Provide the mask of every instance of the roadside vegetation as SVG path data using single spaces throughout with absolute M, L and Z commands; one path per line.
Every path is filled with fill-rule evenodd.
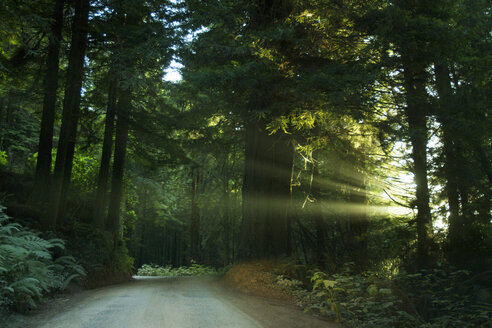
M 84 269 L 71 255 L 62 255 L 65 251 L 65 242 L 59 238 L 47 239 L 40 237 L 40 233 L 24 227 L 14 221 L 4 213 L 4 208 L 0 205 L 0 314 L 10 310 L 15 310 L 19 312 L 25 312 L 34 308 L 48 296 L 54 293 L 65 290 L 72 281 L 79 281 L 87 275 Z
M 354 327 L 425 327 L 486 326 L 491 322 L 492 264 L 492 11 L 491 0 L 204 0 L 42 0 L 2 0 L 0 6 L 0 197 L 1 209 L 0 276 L 0 306 L 11 311 L 25 311 L 83 275 L 82 286 L 93 287 L 129 280 L 138 268 L 140 274 L 165 276 L 220 273 L 212 268 L 231 267 L 226 277 L 242 289 L 299 300 L 302 307 Z M 283 265 L 264 264 L 261 259 L 282 260 Z
M 234 265 L 226 275 L 226 281 L 232 286 L 244 292 L 266 297 L 272 297 L 292 302 L 307 312 L 325 317 L 351 328 L 396 327 L 440 328 L 445 327 L 455 328 L 466 327 L 482 328 L 489 327 L 492 320 L 492 290 L 479 286 L 492 278 L 492 273 L 480 276 L 472 276 L 469 271 L 448 267 L 420 271 L 416 273 L 374 271 L 356 272 L 350 262 L 341 272 L 335 273 L 321 272 L 317 267 L 287 262 L 260 261 Z
M 190 266 L 183 266 L 175 268 L 169 266 L 165 266 L 151 265 L 145 264 L 140 267 L 137 272 L 137 276 L 148 276 L 169 277 L 192 276 L 199 276 L 218 275 L 222 274 L 227 270 L 223 269 L 216 269 L 212 267 L 207 266 L 198 264 L 192 260 Z

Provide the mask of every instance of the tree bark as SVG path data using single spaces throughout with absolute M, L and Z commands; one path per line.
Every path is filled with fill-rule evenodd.
M 406 92 L 406 97 L 407 105 L 405 110 L 412 149 L 413 169 L 416 186 L 417 228 L 417 262 L 420 267 L 424 267 L 430 264 L 430 247 L 431 217 L 429 203 L 429 194 L 427 174 L 427 122 L 426 118 L 427 112 L 427 96 L 425 88 L 425 67 L 421 63 L 411 60 L 406 53 L 403 56 L 404 74 L 404 84 Z
M 321 185 L 319 173 L 319 163 L 315 155 L 313 153 L 311 166 L 312 170 L 311 175 L 311 195 L 314 200 L 312 216 L 314 220 L 316 241 L 316 247 L 315 251 L 316 259 L 317 264 L 322 268 L 325 268 L 327 264 L 326 251 L 327 249 L 326 244 L 327 236 L 326 225 L 323 218 L 321 190 Z
M 190 230 L 190 260 L 200 261 L 200 213 L 198 205 L 196 201 L 197 195 L 197 191 L 200 180 L 200 173 L 198 168 L 193 168 L 191 174 L 192 181 L 191 182 L 191 207 Z
M 233 232 L 232 225 L 231 211 L 230 207 L 231 201 L 228 188 L 228 178 L 224 183 L 224 187 L 223 191 L 222 202 L 223 213 L 222 224 L 224 229 L 223 238 L 223 248 L 224 252 L 223 261 L 223 266 L 227 266 L 231 261 L 231 236 Z
M 243 202 L 238 254 L 239 260 L 276 256 L 290 253 L 291 249 L 289 237 L 289 212 L 287 204 L 289 203 L 292 150 L 288 136 L 281 133 L 270 135 L 266 129 L 266 119 L 258 116 L 258 112 L 270 111 L 273 115 L 281 115 L 286 113 L 273 112 L 269 107 L 274 98 L 268 81 L 258 79 L 256 85 L 250 89 L 253 93 L 249 101 L 248 108 L 244 116 L 245 130 L 245 162 L 242 195 Z M 263 30 L 286 18 L 290 13 L 293 6 L 291 1 L 254 1 L 253 9 L 250 13 L 250 24 L 252 30 Z
M 54 230 L 56 225 L 61 225 L 67 193 L 69 186 L 73 160 L 78 122 L 80 101 L 81 97 L 81 89 L 83 77 L 84 62 L 88 28 L 89 0 L 75 0 L 75 13 L 72 28 L 72 38 L 67 75 L 63 108 L 62 120 L 53 180 L 52 197 L 50 214 L 46 220 L 47 225 Z
M 108 188 L 113 141 L 117 96 L 117 81 L 113 73 L 109 72 L 109 79 L 108 102 L 105 123 L 103 146 L 99 171 L 98 178 L 97 190 L 94 209 L 93 224 L 95 228 L 103 229 L 105 224 L 105 215 L 108 199 Z
M 142 18 L 140 13 L 132 8 L 118 7 L 117 14 L 122 25 L 122 35 L 117 39 L 120 39 L 117 65 L 114 68 L 119 77 L 118 82 L 119 101 L 116 107 L 116 120 L 115 143 L 112 177 L 111 182 L 111 190 L 109 198 L 109 204 L 107 221 L 105 225 L 107 230 L 113 234 L 115 244 L 120 243 L 120 207 L 123 196 L 123 182 L 129 130 L 129 124 L 132 111 L 133 87 L 132 79 L 135 74 L 135 62 L 137 59 L 131 50 L 135 45 L 135 39 L 127 32 L 131 29 L 139 28 L 138 23 Z
M 245 166 L 243 184 L 243 204 L 242 208 L 243 216 L 240 232 L 240 246 L 238 255 L 240 259 L 258 258 L 283 255 L 289 253 L 291 249 L 289 237 L 290 212 L 288 206 L 290 195 L 290 187 L 293 150 L 289 137 L 283 134 L 269 135 L 266 130 L 266 124 L 261 120 L 253 118 L 246 125 L 245 150 Z
M 33 198 L 36 201 L 46 201 L 47 192 L 49 189 L 48 185 L 51 171 L 54 123 L 55 119 L 57 90 L 58 86 L 59 61 L 60 45 L 62 36 L 64 0 L 56 0 L 53 16 L 53 22 L 51 26 L 51 33 L 49 41 L 46 68 L 46 72 L 44 82 L 44 94 L 43 105 L 38 152 Z
M 129 127 L 129 116 L 131 112 L 131 108 L 132 92 L 130 87 L 122 91 L 117 107 L 116 116 L 117 114 L 116 131 L 115 146 L 112 177 L 111 184 L 111 189 L 108 216 L 106 224 L 106 229 L 113 234 L 115 241 L 119 239 L 120 221 L 120 206 L 123 194 L 123 186 L 124 170 Z
M 270 181 L 270 198 L 273 202 L 274 206 L 269 207 L 264 205 L 271 210 L 268 214 L 270 220 L 269 224 L 271 233 L 267 240 L 271 242 L 266 252 L 274 256 L 290 255 L 290 242 L 288 236 L 288 228 L 290 221 L 290 192 L 291 174 L 293 155 L 293 150 L 289 136 L 281 132 L 268 137 L 271 141 L 271 154 L 273 154 L 272 162 L 273 170 L 267 177 Z M 268 201 L 268 199 L 262 201 Z
M 257 200 L 259 197 L 261 180 L 258 175 L 257 170 L 259 163 L 258 147 L 260 135 L 259 127 L 257 121 L 251 119 L 246 122 L 245 139 L 245 162 L 242 192 L 242 198 L 243 202 L 242 209 L 242 220 L 240 230 L 240 236 L 238 254 L 240 260 L 260 257 L 259 233 L 258 228 L 261 219 L 259 209 L 257 205 Z
M 368 242 L 367 230 L 369 225 L 368 216 L 366 209 L 368 202 L 366 190 L 366 177 L 361 168 L 353 167 L 352 178 L 349 184 L 352 188 L 349 198 L 349 204 L 355 205 L 356 212 L 350 216 L 348 222 L 348 246 L 352 259 L 356 265 L 358 270 L 361 272 L 367 269 L 369 265 Z
M 462 219 L 459 212 L 458 171 L 456 168 L 458 161 L 456 154 L 454 135 L 456 135 L 451 126 L 452 122 L 451 120 L 453 116 L 451 111 L 452 105 L 451 101 L 452 91 L 450 83 L 449 70 L 446 64 L 435 63 L 435 69 L 436 85 L 440 101 L 438 112 L 437 116 L 442 128 L 442 139 L 445 159 L 444 163 L 444 167 L 446 179 L 446 192 L 448 197 L 449 211 L 448 224 L 448 237 L 452 254 L 460 248 L 463 225 Z

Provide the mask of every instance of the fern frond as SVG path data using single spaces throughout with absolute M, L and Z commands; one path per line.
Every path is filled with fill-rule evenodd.
M 53 248 L 65 249 L 65 242 L 59 238 L 55 238 L 47 240 L 42 238 L 38 232 L 27 229 L 16 223 L 11 222 L 11 218 L 4 213 L 4 207 L 0 206 L 0 307 L 12 307 L 19 310 L 24 310 L 35 307 L 37 302 L 42 298 L 45 293 L 66 288 L 71 281 L 85 275 L 85 271 L 82 266 L 78 265 L 72 256 L 63 256 L 53 260 Z
M 62 239 L 54 238 L 53 239 L 49 239 L 48 242 L 52 245 L 48 248 L 59 248 L 63 250 L 65 249 L 65 243 Z

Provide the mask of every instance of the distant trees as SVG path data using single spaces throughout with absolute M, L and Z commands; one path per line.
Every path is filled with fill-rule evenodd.
M 291 253 L 289 244 L 300 245 L 295 239 L 298 232 L 315 250 L 317 261 L 325 266 L 329 236 L 338 232 L 328 230 L 326 187 L 319 172 L 325 170 L 317 159 L 304 155 L 314 168 L 307 199 L 320 203 L 313 228 L 299 222 L 292 235 L 289 231 L 290 221 L 272 219 L 284 215 L 289 199 L 296 198 L 296 183 L 293 179 L 292 145 L 296 146 L 296 155 L 314 147 L 324 151 L 338 143 L 336 151 L 347 152 L 350 164 L 356 168 L 351 174 L 351 179 L 345 179 L 339 193 L 350 193 L 343 201 L 355 208 L 381 202 L 377 198 L 368 196 L 380 187 L 372 185 L 367 177 L 381 158 L 370 153 L 386 152 L 389 146 L 404 142 L 412 149 L 407 164 L 415 180 L 414 198 L 408 206 L 417 209 L 415 224 L 409 223 L 408 229 L 415 227 L 417 243 L 415 258 L 418 267 L 433 265 L 436 256 L 433 220 L 437 188 L 444 182 L 450 215 L 448 242 L 456 244 L 455 228 L 462 225 L 470 197 L 465 186 L 459 187 L 458 167 L 475 153 L 482 159 L 482 164 L 468 170 L 486 178 L 490 161 L 487 152 L 458 140 L 479 140 L 449 129 L 459 120 L 464 121 L 451 106 L 453 91 L 472 85 L 454 76 L 449 69 L 462 70 L 467 64 L 458 63 L 465 53 L 474 53 L 473 48 L 490 44 L 490 37 L 482 33 L 480 38 L 460 46 L 465 24 L 491 23 L 488 18 L 469 15 L 486 11 L 483 3 L 473 7 L 466 0 L 449 3 L 403 1 L 371 3 L 324 1 L 317 3 L 298 1 L 240 3 L 204 7 L 193 1 L 187 2 L 193 22 L 203 29 L 188 47 L 189 51 L 183 55 L 185 86 L 219 99 L 224 108 L 239 115 L 244 133 L 245 151 L 241 237 L 240 250 L 244 258 L 271 256 Z M 338 241 L 355 260 L 366 257 L 371 222 L 360 212 L 349 216 L 347 227 L 341 228 Z M 348 119 L 353 120 L 346 136 L 338 132 L 327 139 L 328 126 Z M 356 150 L 359 142 L 350 130 L 358 130 L 360 124 L 375 127 L 366 131 L 365 145 L 360 154 Z M 477 193 L 476 215 L 480 217 L 479 204 L 490 203 L 490 193 L 487 188 Z M 441 143 L 429 145 L 432 131 L 437 130 Z M 480 122 L 490 127 L 490 120 L 470 119 L 467 123 Z M 442 153 L 442 165 L 433 158 L 435 151 Z M 208 78 L 207 88 L 198 89 L 198 83 Z M 379 146 L 370 143 L 370 137 L 379 139 Z M 437 183 L 434 176 L 440 176 L 442 171 L 445 179 Z M 335 123 L 322 122 L 328 114 Z M 469 211 L 469 224 L 475 220 Z M 195 104 L 206 106 L 202 99 Z M 474 186 L 482 185 L 477 179 Z M 330 160 L 323 163 L 330 167 Z
M 334 270 L 350 262 L 359 270 L 389 262 L 420 268 L 431 266 L 440 258 L 461 267 L 479 267 L 490 256 L 491 165 L 491 31 L 490 4 L 484 0 L 421 1 L 417 0 L 377 1 L 294 0 L 282 1 L 128 1 L 55 0 L 42 3 L 7 1 L 0 8 L 0 152 L 7 161 L 1 170 L 35 178 L 30 205 L 37 210 L 45 229 L 69 230 L 81 223 L 112 236 L 112 244 L 130 250 L 139 260 L 180 265 L 194 258 L 220 266 L 238 260 L 268 257 L 288 257 Z M 182 63 L 182 80 L 174 84 L 162 80 L 172 58 Z M 445 233 L 437 233 L 440 220 Z
M 99 179 L 99 190 L 93 223 L 100 228 L 106 226 L 118 237 L 120 226 L 120 206 L 123 190 L 123 175 L 129 131 L 134 127 L 132 120 L 133 93 L 149 87 L 144 83 L 155 83 L 163 74 L 163 68 L 169 63 L 171 39 L 174 33 L 166 28 L 170 21 L 165 19 L 166 6 L 158 2 L 138 4 L 122 1 L 111 1 L 104 6 L 87 0 L 80 0 L 65 5 L 65 1 L 52 1 L 46 8 L 29 3 L 27 7 L 10 4 L 2 14 L 15 13 L 23 14 L 25 9 L 40 14 L 40 20 L 45 19 L 46 23 L 40 27 L 32 24 L 33 35 L 37 30 L 48 29 L 47 37 L 39 39 L 47 44 L 45 49 L 46 59 L 39 67 L 44 73 L 43 109 L 36 167 L 36 177 L 33 201 L 42 206 L 44 212 L 41 216 L 46 229 L 64 228 L 67 198 L 70 194 L 70 183 L 74 158 L 81 147 L 78 142 L 77 132 L 83 129 L 79 120 L 86 112 L 95 110 L 86 100 L 93 95 L 92 89 L 101 77 L 108 81 L 107 96 L 106 130 Z M 58 122 L 56 113 L 56 100 L 59 96 L 58 83 L 59 70 L 63 73 L 61 79 L 64 84 L 63 114 Z M 52 146 L 54 139 L 58 141 L 54 170 L 52 175 Z M 109 213 L 105 210 L 108 205 L 107 189 L 111 173 L 112 177 L 111 199 Z M 109 171 L 114 137 L 115 149 L 113 168 Z M 9 76 L 14 72 L 9 67 L 5 67 L 4 75 Z M 67 59 L 59 57 L 67 47 L 69 55 Z M 70 34 L 69 42 L 65 43 L 63 37 Z M 59 136 L 56 129 L 61 121 Z M 95 69 L 102 69 L 97 74 L 93 73 Z M 13 59 L 6 56 L 5 63 Z M 159 52 L 146 51 L 152 48 Z M 63 21 L 70 23 L 64 26 Z

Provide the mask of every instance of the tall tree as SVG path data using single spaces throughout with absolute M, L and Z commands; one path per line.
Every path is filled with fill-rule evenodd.
M 429 15 L 433 13 L 433 5 L 424 1 L 401 0 L 393 2 L 388 2 L 382 7 L 369 12 L 365 20 L 367 32 L 371 34 L 376 33 L 383 41 L 383 54 L 388 51 L 388 47 L 392 45 L 391 51 L 398 55 L 387 58 L 387 65 L 392 67 L 394 73 L 400 73 L 399 78 L 396 82 L 396 89 L 404 94 L 403 112 L 405 120 L 401 123 L 407 126 L 407 139 L 412 147 L 411 153 L 412 169 L 416 186 L 415 198 L 417 235 L 417 261 L 419 266 L 425 266 L 430 264 L 430 255 L 432 224 L 429 202 L 430 200 L 428 178 L 427 146 L 428 138 L 427 120 L 430 106 L 426 89 L 428 82 L 427 68 L 430 64 L 431 57 L 426 46 L 431 34 L 426 23 Z
M 123 195 L 123 181 L 128 139 L 129 127 L 129 123 L 132 107 L 132 89 L 128 87 L 121 90 L 121 95 L 117 107 L 117 117 L 115 139 L 115 144 L 114 157 L 111 181 L 111 190 L 107 221 L 106 224 L 107 230 L 113 233 L 115 240 L 119 240 L 120 218 L 120 208 Z
M 428 140 L 427 131 L 427 113 L 428 108 L 427 95 L 425 88 L 426 83 L 425 66 L 417 59 L 408 54 L 402 54 L 403 58 L 403 67 L 404 71 L 406 102 L 405 113 L 408 125 L 410 140 L 412 147 L 413 173 L 414 173 L 416 186 L 416 199 L 417 215 L 416 219 L 418 240 L 417 249 L 418 261 L 420 266 L 425 266 L 429 264 L 430 240 L 431 225 L 432 223 L 429 202 L 429 198 L 427 152 L 427 144 Z
M 54 4 L 54 9 L 51 26 L 51 34 L 49 40 L 46 68 L 44 83 L 44 91 L 43 108 L 36 169 L 34 196 L 35 199 L 42 199 L 46 194 L 46 190 L 49 189 L 49 180 L 51 172 L 53 136 L 55 118 L 58 83 L 59 60 L 60 46 L 62 36 L 63 20 L 64 0 L 57 0 Z
M 101 229 L 104 228 L 106 215 L 105 215 L 107 203 L 110 172 L 110 167 L 112 154 L 115 119 L 117 100 L 117 81 L 115 75 L 115 73 L 110 71 L 109 74 L 109 84 L 107 110 L 106 112 L 103 145 L 97 184 L 97 191 L 94 209 L 94 215 L 93 222 L 94 226 Z
M 108 230 L 114 234 L 115 240 L 119 239 L 120 223 L 120 209 L 123 196 L 125 162 L 127 154 L 127 147 L 130 130 L 143 130 L 142 124 L 136 122 L 138 117 L 143 121 L 150 115 L 146 111 L 146 97 L 153 98 L 160 92 L 156 88 L 161 87 L 164 68 L 168 65 L 171 58 L 171 46 L 174 33 L 170 27 L 172 23 L 168 13 L 170 4 L 157 1 L 144 2 L 120 1 L 113 3 L 117 22 L 116 28 L 117 42 L 114 53 L 114 71 L 118 85 L 118 100 L 116 108 L 116 123 L 114 155 L 107 221 L 105 225 Z M 138 111 L 134 105 L 137 95 L 141 96 L 139 107 L 145 109 Z M 150 130 L 156 122 L 148 122 Z
M 450 243 L 450 247 L 455 250 L 459 247 L 461 236 L 463 230 L 462 219 L 460 212 L 460 202 L 458 184 L 459 171 L 457 168 L 460 156 L 457 149 L 455 137 L 457 132 L 453 127 L 451 111 L 453 107 L 452 102 L 452 93 L 450 75 L 449 69 L 447 63 L 435 63 L 436 88 L 440 99 L 437 115 L 438 121 L 440 122 L 442 130 L 442 137 L 444 156 L 444 166 L 446 181 L 446 191 L 449 205 L 448 232 Z
M 51 198 L 49 214 L 45 218 L 45 223 L 51 228 L 61 224 L 64 213 L 65 204 L 71 177 L 73 159 L 74 155 L 80 108 L 81 92 L 82 83 L 84 76 L 84 62 L 88 31 L 88 21 L 90 5 L 88 0 L 75 0 L 74 7 L 75 11 L 72 24 L 72 35 L 64 97 L 62 119 L 53 179 L 53 183 L 50 194 Z
M 267 117 L 271 118 L 285 114 L 288 108 L 272 110 L 272 106 L 277 106 L 272 102 L 280 99 L 283 93 L 280 86 L 283 80 L 282 73 L 277 71 L 273 64 L 263 60 L 256 69 L 263 69 L 267 75 L 260 76 L 258 71 L 249 72 L 257 76 L 255 84 L 251 86 L 250 96 L 245 113 L 243 115 L 245 123 L 245 165 L 242 194 L 243 200 L 243 213 L 240 240 L 240 255 L 244 258 L 253 257 L 278 256 L 289 253 L 290 243 L 288 233 L 288 214 L 281 204 L 290 198 L 290 181 L 292 162 L 292 147 L 288 136 L 281 131 L 271 136 L 267 130 Z M 250 8 L 250 21 L 252 33 L 257 33 L 262 43 L 268 44 L 273 43 L 280 48 L 282 41 L 269 39 L 268 33 L 275 31 L 290 14 L 293 9 L 292 1 L 265 2 L 257 1 Z
M 197 199 L 198 195 L 197 192 L 200 182 L 200 173 L 199 168 L 192 168 L 191 175 L 191 194 L 190 198 L 191 202 L 190 233 L 190 259 L 196 261 L 200 261 L 200 250 L 201 246 L 200 233 L 200 210 L 198 206 Z

